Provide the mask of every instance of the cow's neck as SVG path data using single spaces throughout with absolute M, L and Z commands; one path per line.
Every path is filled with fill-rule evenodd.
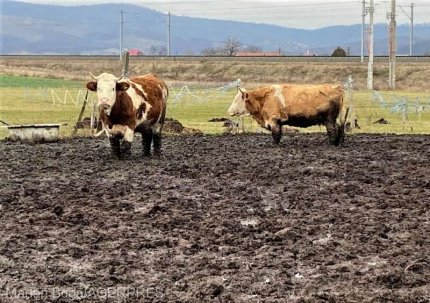
M 134 109 L 131 99 L 127 94 L 123 92 L 119 92 L 117 95 L 116 100 L 109 114 L 108 114 L 103 110 L 101 110 L 100 115 L 107 123 L 110 127 L 115 124 L 128 125 L 131 127 L 135 124 Z

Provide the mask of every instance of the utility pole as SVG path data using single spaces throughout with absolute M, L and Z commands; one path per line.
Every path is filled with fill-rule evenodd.
M 122 55 L 123 49 L 123 27 L 124 21 L 123 14 L 124 16 L 124 11 L 122 8 L 120 11 L 120 60 L 122 60 L 123 53 Z
M 389 52 L 390 50 L 389 57 L 389 88 L 393 90 L 395 89 L 395 82 L 396 78 L 395 74 L 396 64 L 396 0 L 391 0 L 390 24 L 389 31 Z
M 413 36 L 414 18 L 414 3 L 411 3 L 410 8 L 411 10 L 410 15 L 404 10 L 402 6 L 398 6 L 409 19 L 410 21 L 410 41 L 409 56 L 412 56 L 413 52 Z
M 170 39 L 171 29 L 171 25 L 170 21 L 171 19 L 170 11 L 168 12 L 167 29 L 167 56 L 170 56 Z
M 414 34 L 414 3 L 411 3 L 411 11 L 410 22 L 411 20 L 410 29 L 410 56 L 414 55 L 413 54 L 413 50 Z
M 366 10 L 365 6 L 366 4 L 365 0 L 363 0 L 362 3 L 362 25 L 361 50 L 361 58 L 360 62 L 363 63 L 364 61 L 364 48 L 365 30 L 365 22 Z
M 372 90 L 373 88 L 373 65 L 374 49 L 374 22 L 373 18 L 374 10 L 374 0 L 370 0 L 369 13 L 370 18 L 369 25 L 369 53 L 368 70 L 367 85 L 367 89 Z

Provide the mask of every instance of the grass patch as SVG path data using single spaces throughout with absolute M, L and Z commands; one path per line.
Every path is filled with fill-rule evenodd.
M 3 88 L 76 88 L 82 86 L 82 83 L 75 81 L 71 81 L 59 79 L 51 79 L 34 77 L 16 76 L 4 75 L 0 75 L 0 87 Z

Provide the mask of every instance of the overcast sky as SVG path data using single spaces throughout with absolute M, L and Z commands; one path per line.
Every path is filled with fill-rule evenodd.
M 289 27 L 310 29 L 334 25 L 361 24 L 362 0 L 260 0 L 157 0 L 56 0 L 20 0 L 24 2 L 43 4 L 68 5 L 85 5 L 107 3 L 127 3 L 149 7 L 165 13 L 169 11 L 174 15 L 189 16 L 195 16 L 207 18 L 273 24 Z M 397 24 L 410 23 L 411 2 L 415 3 L 414 16 L 414 23 L 430 23 L 430 0 L 397 0 Z M 375 6 L 375 23 L 387 23 L 387 13 L 390 9 L 390 0 L 374 0 Z M 367 5 L 371 0 L 366 0 Z

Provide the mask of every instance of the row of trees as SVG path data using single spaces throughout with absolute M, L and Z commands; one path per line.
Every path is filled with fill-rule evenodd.
M 228 56 L 235 56 L 238 52 L 240 50 L 248 52 L 262 52 L 262 49 L 259 47 L 250 45 L 245 48 L 242 48 L 243 44 L 236 38 L 230 37 L 223 42 L 221 46 L 217 47 L 209 48 L 202 50 L 201 54 L 205 56 L 215 56 L 219 55 Z M 155 46 L 151 46 L 146 52 L 150 55 L 166 55 L 167 51 L 166 47 L 159 45 Z
M 202 50 L 201 54 L 205 56 L 234 56 L 240 51 L 253 53 L 262 52 L 262 48 L 254 45 L 249 45 L 243 48 L 243 44 L 239 39 L 232 37 L 228 37 L 219 47 L 207 48 Z M 156 46 L 151 46 L 148 50 L 148 55 L 167 55 L 167 50 L 165 46 L 158 45 Z M 343 48 L 337 47 L 333 52 L 331 56 L 336 57 L 346 57 L 347 53 Z
M 207 48 L 202 51 L 202 55 L 207 56 L 223 55 L 228 56 L 235 56 L 241 48 L 243 44 L 236 38 L 232 37 L 230 37 L 226 40 L 225 40 L 221 46 L 213 48 Z

